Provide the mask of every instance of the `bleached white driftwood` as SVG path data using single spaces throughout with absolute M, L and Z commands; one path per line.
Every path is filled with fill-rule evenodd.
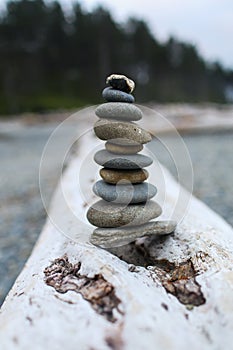
M 52 350 L 91 350 L 124 349 L 133 350 L 188 349 L 232 349 L 233 313 L 233 230 L 226 222 L 198 200 L 192 197 L 189 207 L 182 222 L 178 226 L 176 233 L 164 240 L 152 242 L 147 240 L 142 240 L 124 249 L 115 250 L 114 254 L 90 245 L 87 240 L 92 230 L 85 221 L 86 199 L 77 189 L 77 173 L 83 163 L 82 155 L 87 152 L 87 142 L 71 162 L 54 197 L 50 211 L 52 220 L 56 221 L 57 227 L 48 220 L 30 258 L 9 294 L 1 310 L 0 319 L 0 349 L 5 350 L 47 349 Z M 168 196 L 162 204 L 165 218 L 177 198 L 177 194 L 180 188 L 166 170 L 162 169 Z M 89 173 L 83 184 L 83 193 L 92 196 L 90 189 L 93 174 Z M 60 259 L 47 272 L 47 285 L 45 281 L 44 269 L 56 259 Z M 67 265 L 67 260 L 75 266 L 76 271 Z M 62 276 L 62 270 L 70 271 L 66 277 Z M 94 139 L 90 136 L 88 145 L 95 143 Z M 188 194 L 181 188 L 182 195 L 186 198 Z M 61 265 L 60 272 L 55 265 Z M 120 256 L 125 260 L 120 260 L 115 254 Z M 141 265 L 151 265 L 146 268 Z M 58 230 L 62 229 L 65 235 Z

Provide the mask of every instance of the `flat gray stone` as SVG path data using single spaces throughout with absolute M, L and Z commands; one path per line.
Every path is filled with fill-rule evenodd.
M 141 154 L 125 155 L 120 155 L 111 153 L 106 150 L 100 150 L 94 155 L 94 159 L 96 163 L 107 168 L 116 169 L 140 169 L 148 166 L 152 164 L 153 160 L 149 157 Z
M 135 101 L 134 96 L 125 92 L 118 90 L 112 88 L 112 87 L 108 87 L 103 90 L 102 95 L 105 100 L 109 102 L 119 102 L 134 103 Z
M 134 170 L 124 170 L 104 168 L 100 170 L 100 175 L 103 179 L 106 182 L 112 184 L 116 184 L 119 182 L 122 184 L 128 184 L 129 182 L 133 184 L 140 183 L 144 182 L 148 177 L 149 175 L 148 171 L 144 169 Z
M 156 195 L 157 191 L 156 187 L 150 183 L 130 184 L 124 185 L 126 184 L 121 184 L 115 185 L 107 183 L 101 179 L 100 181 L 96 182 L 93 187 L 93 191 L 96 195 L 109 202 L 128 204 L 131 203 L 142 203 L 147 201 Z
M 99 118 L 111 119 L 127 121 L 137 121 L 141 119 L 143 115 L 140 109 L 134 105 L 130 103 L 118 102 L 109 102 L 100 105 L 96 108 L 95 113 Z
M 97 137 L 101 139 L 102 140 L 107 140 L 118 139 L 118 138 L 130 140 L 140 144 L 144 144 L 150 142 L 152 139 L 150 134 L 145 130 L 140 127 L 134 123 L 116 121 L 112 120 L 100 119 L 95 123 L 94 127 L 94 131 Z
M 103 200 L 100 200 L 90 207 L 87 213 L 87 217 L 90 223 L 95 226 L 103 228 L 112 227 L 118 227 L 128 225 L 133 226 L 142 224 L 161 215 L 161 207 L 157 203 L 153 201 L 149 201 L 144 204 L 133 204 L 126 206 L 118 204 L 114 204 L 107 202 Z
M 90 239 L 91 243 L 102 248 L 108 248 L 119 247 L 126 244 L 133 242 L 137 239 L 146 236 L 158 236 L 167 235 L 175 231 L 176 227 L 176 221 L 152 221 L 143 225 L 130 227 L 108 228 L 99 228 L 95 229 Z
M 139 226 L 128 227 L 110 228 L 99 228 L 95 229 L 90 239 L 90 242 L 95 245 L 104 248 L 110 248 L 122 246 L 130 243 L 134 241 L 139 238 L 146 236 L 157 236 L 166 235 L 170 234 L 175 231 L 176 227 L 176 221 L 156 221 L 154 222 L 149 222 Z
M 139 152 L 143 149 L 143 145 L 136 143 L 134 143 L 134 142 L 130 144 L 129 141 L 127 144 L 126 139 L 124 143 L 124 139 L 118 139 L 114 140 L 110 140 L 105 143 L 105 147 L 107 150 L 108 151 L 117 154 L 135 154 Z M 117 140 L 122 140 L 120 141 L 115 141 Z

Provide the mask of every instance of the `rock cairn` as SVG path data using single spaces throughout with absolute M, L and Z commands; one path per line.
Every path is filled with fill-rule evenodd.
M 103 167 L 100 171 L 101 180 L 95 183 L 93 189 L 94 193 L 102 199 L 89 208 L 87 215 L 89 222 L 96 227 L 91 237 L 91 243 L 104 248 L 110 248 L 127 244 L 143 236 L 167 234 L 173 232 L 176 226 L 175 222 L 171 221 L 149 221 L 161 215 L 162 210 L 159 204 L 151 200 L 155 195 L 157 191 L 156 187 L 152 184 L 145 182 L 149 176 L 148 171 L 144 168 L 152 164 L 153 160 L 149 157 L 138 153 L 143 149 L 143 145 L 151 141 L 151 135 L 134 122 L 140 120 L 143 116 L 141 110 L 133 104 L 135 100 L 132 94 L 135 86 L 133 81 L 122 75 L 113 74 L 107 78 L 108 87 L 103 90 L 102 95 L 107 102 L 98 106 L 95 112 L 99 119 L 94 126 L 94 132 L 99 139 L 106 141 L 104 149 L 97 152 L 94 157 L 95 162 Z

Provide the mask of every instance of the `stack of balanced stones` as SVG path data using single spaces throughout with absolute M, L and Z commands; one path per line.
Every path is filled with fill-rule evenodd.
M 94 157 L 95 162 L 103 167 L 100 171 L 101 180 L 95 183 L 93 189 L 94 193 L 102 199 L 97 202 L 88 209 L 87 216 L 90 223 L 98 228 L 94 230 L 90 240 L 92 244 L 105 248 L 116 247 L 130 243 L 143 236 L 169 234 L 175 230 L 176 223 L 172 221 L 149 221 L 161 215 L 162 210 L 159 204 L 151 200 L 155 195 L 157 191 L 156 187 L 152 184 L 145 182 L 149 176 L 148 172 L 145 168 L 152 164 L 152 159 L 146 155 L 138 154 L 143 148 L 143 145 L 151 141 L 151 135 L 134 122 L 139 120 L 144 116 L 138 107 L 134 105 L 134 98 L 132 94 L 135 86 L 133 81 L 122 75 L 113 74 L 107 78 L 108 87 L 103 90 L 102 95 L 107 102 L 98 106 L 95 112 L 99 119 L 94 126 L 94 132 L 99 139 L 106 141 L 104 149 L 97 152 Z

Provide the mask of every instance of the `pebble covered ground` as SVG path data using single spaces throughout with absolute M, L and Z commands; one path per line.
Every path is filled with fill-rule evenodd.
M 28 126 L 12 123 L 3 132 L 3 128 L 0 129 L 0 157 L 1 161 L 0 174 L 0 184 L 1 188 L 0 195 L 0 305 L 15 279 L 23 267 L 41 231 L 46 219 L 46 214 L 41 200 L 39 188 L 39 165 L 43 149 L 49 137 L 56 125 L 52 124 L 43 124 L 35 126 Z M 50 198 L 56 186 L 57 180 L 57 166 L 56 162 L 59 156 L 59 151 L 64 141 L 71 131 L 64 128 L 64 134 L 60 139 L 53 156 L 47 164 L 46 173 L 46 195 Z
M 232 207 L 233 201 L 233 180 L 231 172 L 233 168 L 233 132 L 218 133 L 196 134 L 183 135 L 182 137 L 188 149 L 192 161 L 194 181 L 193 186 L 193 194 L 198 198 L 204 202 L 211 208 L 223 217 L 227 222 L 233 226 L 233 211 Z M 172 161 L 168 156 L 164 149 L 160 152 L 160 144 L 155 143 L 156 150 L 159 161 L 165 165 L 168 168 L 175 178 L 177 177 L 177 172 Z M 181 170 L 184 175 L 186 171 L 185 164 L 181 162 Z
M 1 161 L 0 176 L 0 183 L 1 187 L 0 196 L 1 201 L 0 208 L 0 305 L 31 252 L 36 240 L 42 229 L 46 216 L 39 193 L 38 177 L 39 163 L 43 149 L 48 138 L 57 124 L 53 123 L 30 126 L 18 126 L 10 128 L 5 132 L 0 130 L 0 157 Z M 189 150 L 193 164 L 194 172 L 194 194 L 226 219 L 233 226 L 232 205 L 233 192 L 232 179 L 233 159 L 232 155 L 233 143 L 232 133 L 187 135 L 183 138 Z M 57 177 L 56 161 L 59 156 L 59 150 L 70 133 L 68 127 L 61 136 L 47 169 L 47 194 L 50 198 L 56 185 Z M 158 152 L 160 145 L 156 143 L 158 158 L 175 174 L 174 166 L 164 151 Z

